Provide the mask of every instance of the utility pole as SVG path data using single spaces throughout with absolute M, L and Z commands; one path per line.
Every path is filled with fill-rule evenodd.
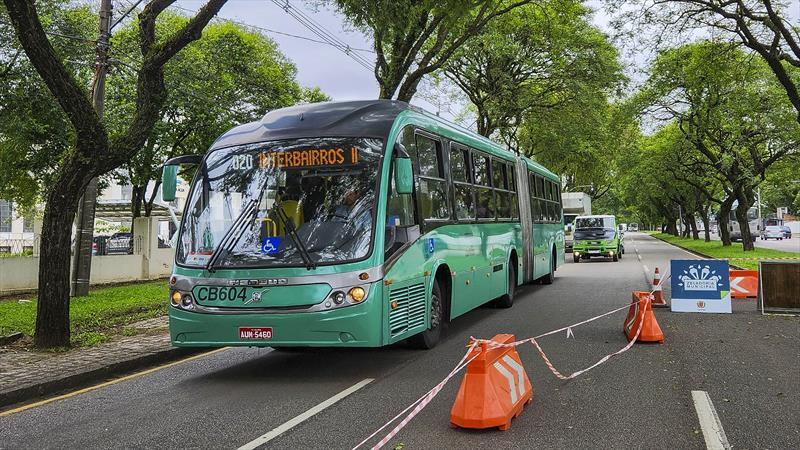
M 88 295 L 90 275 L 96 199 L 97 195 L 97 178 L 93 178 L 89 183 L 80 201 L 76 217 L 76 236 L 72 262 L 71 291 L 71 296 L 83 296 Z M 100 0 L 99 25 L 99 33 L 96 46 L 95 76 L 93 82 L 93 105 L 98 116 L 102 118 L 104 111 L 105 83 L 108 65 L 108 53 L 109 47 L 112 10 L 112 0 Z

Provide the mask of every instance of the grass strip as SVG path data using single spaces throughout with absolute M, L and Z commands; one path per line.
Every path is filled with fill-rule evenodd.
M 168 283 L 163 280 L 135 284 L 94 289 L 85 297 L 75 297 L 70 300 L 70 321 L 72 346 L 91 346 L 106 341 L 116 327 L 145 319 L 167 315 L 168 291 Z M 0 334 L 5 335 L 14 332 L 21 332 L 28 336 L 33 336 L 35 326 L 37 299 L 27 301 L 12 300 L 0 302 Z
M 771 249 L 757 247 L 752 251 L 743 251 L 741 243 L 734 243 L 730 246 L 723 246 L 721 241 L 713 240 L 707 243 L 702 239 L 696 240 L 689 238 L 682 238 L 664 233 L 655 233 L 652 236 L 690 251 L 698 253 L 710 258 L 722 259 L 745 258 L 773 258 L 800 257 L 800 252 L 787 252 Z M 758 270 L 759 261 L 743 260 L 734 260 L 730 263 L 743 269 Z

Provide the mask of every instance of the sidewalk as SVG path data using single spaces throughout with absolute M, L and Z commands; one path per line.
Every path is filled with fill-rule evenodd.
M 92 347 L 75 349 L 64 353 L 35 352 L 12 346 L 0 347 L 0 408 L 17 403 L 95 382 L 117 374 L 198 352 L 197 350 L 173 348 L 170 344 L 168 329 L 168 320 L 166 316 L 153 319 L 142 320 L 128 326 L 143 330 L 141 334 L 116 338 L 109 342 Z

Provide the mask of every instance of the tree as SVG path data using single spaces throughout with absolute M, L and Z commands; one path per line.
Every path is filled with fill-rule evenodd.
M 444 66 L 444 74 L 461 88 L 475 107 L 478 133 L 488 137 L 499 131 L 501 135 L 509 135 L 521 125 L 523 118 L 533 110 L 546 111 L 561 106 L 593 91 L 611 92 L 623 81 L 615 49 L 603 34 L 590 24 L 590 11 L 580 3 L 557 0 L 518 8 L 492 20 L 479 35 L 467 41 Z
M 462 45 L 478 34 L 495 18 L 524 5 L 533 4 L 536 0 L 476 0 L 467 2 L 459 0 L 330 0 L 357 28 L 372 35 L 376 59 L 374 73 L 380 87 L 379 98 L 386 99 L 395 98 L 402 101 L 410 101 L 423 77 L 440 69 Z
M 158 120 L 143 148 L 114 175 L 120 182 L 129 182 L 132 186 L 132 217 L 150 216 L 160 183 L 160 169 L 164 161 L 180 154 L 203 154 L 218 136 L 235 125 L 256 120 L 269 110 L 292 105 L 300 101 L 312 102 L 330 100 L 320 89 L 302 89 L 295 80 L 296 68 L 278 49 L 277 44 L 267 37 L 247 30 L 240 25 L 226 22 L 208 25 L 204 30 L 203 39 L 192 43 L 164 66 L 168 94 Z M 108 97 L 112 106 L 107 112 L 110 122 L 121 128 L 134 107 L 131 90 L 135 83 L 135 73 L 130 66 L 140 64 L 134 55 L 136 48 L 136 22 L 113 36 L 112 45 L 121 67 L 109 78 Z M 189 19 L 176 14 L 162 14 L 159 23 L 162 34 L 171 34 L 185 26 Z M 153 180 L 155 184 L 148 195 L 148 186 Z
M 24 50 L 17 39 L 5 6 L 0 5 L 0 174 L 0 198 L 13 200 L 20 208 L 33 208 L 53 183 L 53 177 L 59 163 L 72 147 L 74 134 L 68 118 L 53 97 L 26 56 Z M 81 85 L 89 85 L 91 78 L 94 59 L 93 39 L 97 29 L 97 16 L 87 6 L 65 7 L 64 0 L 38 2 L 42 19 L 46 24 L 45 31 L 49 34 L 54 51 L 66 62 L 66 68 Z
M 46 207 L 44 212 L 39 273 L 39 292 L 34 342 L 37 347 L 46 348 L 69 345 L 69 285 L 71 229 L 80 196 L 91 179 L 115 169 L 135 155 L 146 142 L 159 118 L 160 112 L 167 99 L 167 89 L 164 78 L 164 66 L 188 44 L 200 38 L 203 29 L 227 0 L 208 0 L 196 15 L 176 32 L 157 40 L 156 22 L 159 16 L 175 0 L 151 0 L 138 16 L 139 25 L 138 40 L 142 66 L 137 72 L 135 109 L 121 132 L 110 133 L 106 125 L 93 108 L 87 86 L 79 82 L 67 68 L 64 60 L 55 50 L 42 25 L 42 19 L 33 0 L 3 0 L 20 44 L 31 63 L 67 117 L 74 133 L 73 147 L 56 165 L 52 184 L 45 193 Z
M 650 77 L 640 95 L 651 105 L 651 113 L 665 121 L 674 121 L 680 131 L 702 157 L 693 162 L 719 181 L 727 195 L 722 207 L 737 202 L 735 213 L 742 232 L 744 250 L 753 250 L 746 212 L 753 204 L 755 187 L 765 179 L 768 168 L 785 157 L 796 152 L 800 143 L 800 126 L 792 119 L 794 113 L 763 62 L 746 54 L 732 44 L 711 42 L 699 42 L 663 52 L 654 63 Z M 720 217 L 726 216 L 726 211 L 721 207 Z
M 789 6 L 778 0 L 611 0 L 608 2 L 618 9 L 625 4 L 636 4 L 641 6 L 622 15 L 622 20 L 617 22 L 637 25 L 657 25 L 662 31 L 654 34 L 661 39 L 667 31 L 673 30 L 680 34 L 689 35 L 693 29 L 709 29 L 713 35 L 723 34 L 737 40 L 743 45 L 755 52 L 768 66 L 780 84 L 795 110 L 796 121 L 800 123 L 800 69 L 800 37 L 797 24 L 792 24 L 789 20 Z

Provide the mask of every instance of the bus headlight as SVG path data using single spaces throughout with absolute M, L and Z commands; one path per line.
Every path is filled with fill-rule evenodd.
M 178 291 L 174 291 L 171 296 L 171 304 L 176 307 L 180 305 L 182 294 Z
M 182 296 L 181 301 L 181 306 L 185 309 L 192 309 L 193 307 L 192 299 L 191 295 L 187 293 Z
M 365 290 L 361 287 L 356 287 L 352 288 L 348 293 L 348 295 L 353 301 L 357 303 L 362 301 L 365 297 Z
M 336 305 L 340 305 L 344 302 L 345 298 L 345 296 L 344 292 L 340 291 L 335 291 L 330 297 Z

